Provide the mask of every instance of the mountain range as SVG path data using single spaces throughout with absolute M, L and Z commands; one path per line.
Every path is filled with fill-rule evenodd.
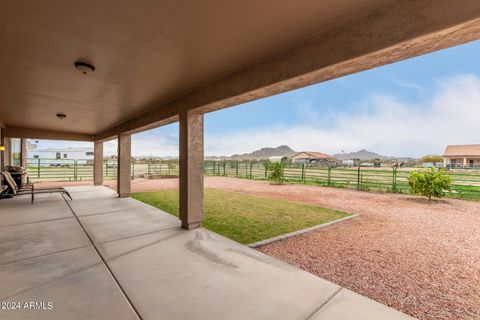
M 219 160 L 223 159 L 236 160 L 264 160 L 270 157 L 275 156 L 285 156 L 290 157 L 297 153 L 297 151 L 295 151 L 286 145 L 282 145 L 275 148 L 268 147 L 259 149 L 254 151 L 250 153 L 239 154 L 235 154 L 229 157 L 225 156 L 208 156 L 204 159 L 211 160 Z M 386 160 L 397 159 L 399 158 L 380 155 L 380 154 L 362 149 L 362 150 L 355 152 L 336 154 L 334 155 L 338 160 L 357 159 L 364 161 L 375 159 Z M 409 158 L 401 158 L 404 159 L 411 159 Z

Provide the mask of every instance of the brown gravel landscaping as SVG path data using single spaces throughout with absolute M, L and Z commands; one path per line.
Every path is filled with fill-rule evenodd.
M 449 199 L 429 203 L 418 197 L 408 195 L 371 193 L 352 190 L 299 185 L 271 185 L 266 182 L 222 177 L 205 177 L 205 187 L 236 191 L 305 203 L 350 212 L 361 216 L 322 229 L 262 246 L 258 250 L 299 267 L 420 319 L 440 319 L 445 320 L 480 319 L 480 202 Z M 149 180 L 137 179 L 131 184 L 134 192 L 151 191 L 178 187 L 178 179 Z M 115 181 L 108 181 L 104 184 L 114 187 Z M 48 184 L 38 184 L 43 187 Z

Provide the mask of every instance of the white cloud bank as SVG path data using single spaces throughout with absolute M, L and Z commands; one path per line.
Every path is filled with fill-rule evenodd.
M 442 154 L 446 144 L 480 143 L 480 80 L 477 76 L 471 74 L 453 77 L 440 83 L 428 101 L 415 105 L 403 103 L 391 96 L 371 96 L 367 108 L 361 107 L 356 113 L 339 113 L 332 118 L 328 128 L 314 125 L 310 120 L 306 125 L 276 126 L 247 130 L 230 135 L 206 136 L 206 155 L 227 155 L 248 152 L 263 147 L 270 147 L 285 144 L 296 150 L 307 150 L 334 153 L 356 151 L 362 148 L 387 155 L 398 156 L 420 156 L 433 153 Z M 311 117 L 321 117 L 321 112 Z

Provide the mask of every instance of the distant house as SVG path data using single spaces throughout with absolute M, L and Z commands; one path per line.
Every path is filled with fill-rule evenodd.
M 444 163 L 445 167 L 461 167 L 465 168 L 476 167 L 480 167 L 480 144 L 473 144 L 469 145 L 448 145 L 445 150 L 443 157 L 444 157 Z
M 299 164 L 323 164 L 336 163 L 337 159 L 333 156 L 324 153 L 318 152 L 314 152 L 304 151 L 296 154 L 292 156 L 292 163 Z
M 43 164 L 61 164 L 68 163 L 64 160 L 76 160 L 78 164 L 84 164 L 93 162 L 93 154 L 94 156 L 93 148 L 49 148 L 47 149 L 40 149 L 29 151 L 27 153 L 27 158 L 29 158 L 29 162 L 36 161 L 30 159 L 41 159 Z

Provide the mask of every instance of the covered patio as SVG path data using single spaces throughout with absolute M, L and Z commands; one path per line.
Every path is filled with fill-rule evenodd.
M 66 318 L 121 319 L 125 318 L 156 319 L 379 319 L 402 319 L 406 316 L 353 293 L 200 228 L 204 215 L 203 202 L 204 114 L 218 110 L 478 39 L 480 34 L 480 2 L 467 0 L 365 1 L 344 0 L 261 2 L 254 1 L 212 2 L 119 1 L 114 4 L 89 0 L 78 2 L 30 1 L 0 3 L 0 28 L 2 75 L 0 82 L 0 166 L 2 170 L 16 159 L 18 165 L 26 166 L 26 139 L 42 139 L 87 141 L 94 144 L 94 187 L 72 187 L 73 201 L 67 201 L 57 194 L 39 196 L 33 206 L 23 196 L 0 200 L 0 265 L 2 301 L 55 301 L 53 310 L 0 310 L 2 319 L 62 319 Z M 131 190 L 131 134 L 179 121 L 180 193 L 180 221 L 129 198 Z M 117 193 L 103 188 L 103 142 L 114 139 L 118 141 Z
M 2 277 L 0 296 L 2 302 L 21 302 L 23 306 L 14 310 L 0 309 L 1 319 L 315 319 L 358 319 L 359 314 L 364 319 L 410 319 L 410 317 L 355 293 L 202 228 L 191 231 L 183 230 L 177 218 L 131 198 L 118 198 L 115 192 L 105 187 L 83 186 L 68 188 L 74 200 L 68 201 L 59 195 L 42 195 L 32 207 L 27 196 L 0 202 L 0 273 Z M 25 308 L 24 302 L 37 304 Z

